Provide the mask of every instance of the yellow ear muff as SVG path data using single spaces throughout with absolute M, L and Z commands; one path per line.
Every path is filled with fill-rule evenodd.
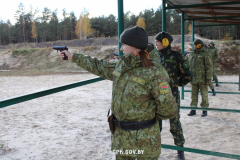
M 163 46 L 166 47 L 169 45 L 169 40 L 167 38 L 163 38 L 162 41 Z
M 202 44 L 198 44 L 197 47 L 198 49 L 202 47 Z

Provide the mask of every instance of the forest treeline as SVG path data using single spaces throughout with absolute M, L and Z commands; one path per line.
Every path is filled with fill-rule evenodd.
M 37 10 L 33 11 L 33 9 L 27 10 L 21 2 L 15 15 L 16 22 L 15 24 L 11 24 L 10 20 L 4 21 L 0 20 L 0 45 L 5 45 L 13 43 L 34 42 L 43 42 L 63 40 L 83 39 L 97 37 L 116 37 L 118 34 L 118 18 L 112 14 L 108 16 L 89 17 L 89 13 L 85 8 L 78 17 L 75 15 L 74 11 L 67 13 L 65 9 L 62 10 L 62 18 L 58 18 L 58 10 L 51 11 L 49 8 L 45 7 L 41 13 Z M 124 14 L 124 28 L 126 28 L 138 25 L 145 28 L 149 36 L 153 36 L 162 31 L 162 8 L 160 5 L 157 10 L 151 9 L 146 9 L 137 15 L 133 14 L 129 11 Z M 240 25 L 231 25 L 229 26 L 199 27 L 195 28 L 195 33 L 210 39 L 224 39 L 231 40 L 240 39 Z M 181 34 L 181 15 L 173 10 L 167 10 L 166 15 L 167 22 L 166 23 L 166 31 L 173 35 Z M 191 34 L 191 21 L 185 21 L 185 34 Z M 210 23 L 195 22 L 196 25 L 204 24 L 208 24 Z

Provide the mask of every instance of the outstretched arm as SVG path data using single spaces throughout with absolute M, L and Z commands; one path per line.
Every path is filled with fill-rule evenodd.
M 70 60 L 74 63 L 75 63 L 80 67 L 88 71 L 101 77 L 105 79 L 112 80 L 113 80 L 113 76 L 112 73 L 114 70 L 116 64 L 115 62 L 113 63 L 107 60 L 102 60 L 104 59 L 99 60 L 96 58 L 92 58 L 92 57 L 81 54 L 75 54 L 77 53 L 72 54 L 66 50 L 61 52 L 62 58 L 64 52 L 68 58 L 68 60 Z

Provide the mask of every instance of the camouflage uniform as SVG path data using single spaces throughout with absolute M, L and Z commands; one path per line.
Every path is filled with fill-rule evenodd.
M 111 108 L 113 113 L 117 120 L 125 122 L 138 122 L 155 119 L 154 118 L 160 119 L 170 119 L 177 116 L 177 106 L 168 83 L 169 81 L 169 77 L 166 71 L 159 62 L 160 60 L 157 49 L 153 49 L 149 54 L 150 55 L 149 60 L 154 63 L 154 66 L 144 68 L 140 57 L 134 54 L 129 54 L 120 58 L 118 62 L 114 63 L 105 60 L 101 60 L 80 54 L 73 54 L 72 62 L 94 74 L 98 75 L 103 78 L 113 81 L 112 94 L 112 99 Z M 144 150 L 143 155 L 130 154 L 117 156 L 118 160 L 123 157 L 134 158 L 157 158 L 161 152 L 161 140 L 159 126 L 158 122 L 150 127 L 144 129 L 134 130 L 129 130 L 127 131 L 117 127 L 115 127 L 115 132 L 111 137 L 111 149 L 113 152 L 117 150 L 125 151 L 128 150 Z
M 211 81 L 212 75 L 212 62 L 211 58 L 209 54 L 207 54 L 207 51 L 205 47 L 201 47 L 201 48 L 194 50 L 194 51 L 191 56 L 192 56 L 191 60 L 190 61 L 190 65 L 193 75 L 193 79 L 191 83 L 192 85 L 192 91 L 191 95 L 192 101 L 190 105 L 192 107 L 197 107 L 198 100 L 198 96 L 199 90 L 200 89 L 202 97 L 201 107 L 203 108 L 207 108 L 209 107 L 208 94 L 207 84 L 206 83 Z
M 187 58 L 185 59 L 190 63 L 192 56 L 194 53 L 190 52 Z M 210 80 L 209 84 L 209 88 L 212 90 L 214 90 L 214 87 L 212 82 Z
M 215 68 L 216 61 L 219 59 L 218 49 L 214 46 L 209 46 L 208 51 L 211 56 L 213 65 L 213 78 L 215 82 L 218 82 L 217 75 Z
M 165 68 L 167 71 L 170 78 L 170 87 L 172 88 L 176 88 L 176 90 L 178 86 L 183 86 L 190 82 L 192 78 L 192 74 L 190 70 L 189 69 L 189 62 L 185 60 L 184 56 L 180 52 L 172 50 L 170 44 L 168 47 L 161 50 L 159 54 L 161 58 L 161 63 Z M 179 146 L 183 146 L 185 142 L 181 125 L 180 119 L 180 115 L 178 115 L 172 119 L 170 119 L 170 131 L 174 137 L 174 141 L 175 145 Z M 180 96 L 178 91 L 174 91 L 173 94 L 175 98 L 176 102 L 178 106 L 178 114 L 180 111 Z M 160 121 L 160 129 L 162 129 L 162 121 Z
M 209 84 L 209 88 L 212 90 L 214 90 L 214 87 L 212 82 L 210 80 Z
M 209 85 L 209 88 L 213 91 L 214 91 L 214 87 L 212 81 L 210 81 L 208 87 Z M 212 60 L 212 55 L 210 54 L 209 49 L 205 44 L 204 47 L 206 47 L 206 51 L 210 56 Z M 213 64 L 213 63 L 212 62 L 212 64 Z M 212 67 L 213 67 L 213 66 L 212 65 Z

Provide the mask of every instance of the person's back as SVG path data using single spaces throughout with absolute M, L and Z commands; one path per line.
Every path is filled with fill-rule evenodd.
M 122 45 L 120 50 L 124 53 L 117 62 L 113 63 L 111 61 L 101 60 L 80 54 L 72 54 L 67 51 L 61 52 L 61 54 L 65 53 L 70 60 L 86 70 L 103 78 L 113 81 L 112 99 L 111 108 L 112 114 L 108 116 L 109 126 L 112 134 L 111 139 L 111 150 L 116 153 L 116 159 L 133 158 L 144 159 L 149 158 L 157 160 L 161 151 L 161 142 L 160 131 L 157 119 L 168 119 L 178 115 L 176 103 L 174 100 L 169 84 L 169 77 L 165 69 L 159 63 L 160 59 L 156 50 L 153 45 L 148 45 L 148 37 L 146 31 L 142 28 L 137 26 L 126 30 L 121 35 L 120 40 Z M 131 151 L 131 154 L 126 153 Z M 143 151 L 140 154 L 139 151 Z
M 211 71 L 208 71 L 208 68 L 213 68 L 211 67 L 212 63 L 211 58 L 209 54 L 207 53 L 207 49 L 204 47 L 200 48 L 202 49 L 195 50 L 190 61 L 190 64 L 192 72 L 194 76 L 192 82 L 191 82 L 192 84 L 205 83 L 206 79 L 210 79 L 209 78 Z M 205 66 L 205 61 L 207 61 L 207 59 L 209 63 L 206 65 Z M 207 73 L 206 71 L 207 69 Z

